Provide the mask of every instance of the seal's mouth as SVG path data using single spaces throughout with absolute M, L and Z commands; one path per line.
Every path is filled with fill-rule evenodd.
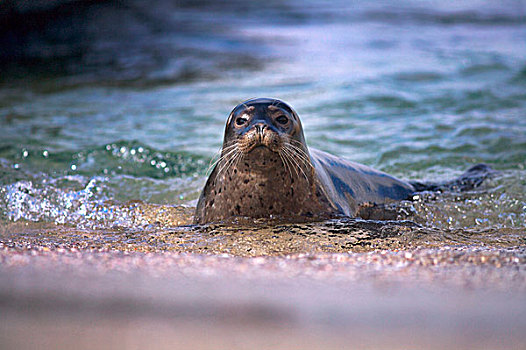
M 278 154 L 282 146 L 282 141 L 280 137 L 277 133 L 269 131 L 263 131 L 263 132 L 255 130 L 246 134 L 239 142 L 239 148 L 243 153 L 247 154 L 252 152 L 255 150 L 270 151 Z
M 251 153 L 255 151 L 264 151 L 277 152 L 269 147 L 269 146 L 263 143 L 257 143 L 259 144 L 255 144 L 247 149 L 245 153 Z

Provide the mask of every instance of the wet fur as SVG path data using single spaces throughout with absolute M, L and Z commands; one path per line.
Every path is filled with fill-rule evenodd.
M 409 183 L 366 166 L 346 160 L 306 146 L 300 119 L 292 108 L 280 100 L 270 99 L 253 99 L 238 105 L 231 113 L 227 121 L 221 156 L 215 164 L 199 199 L 195 215 L 195 222 L 199 224 L 234 220 L 238 218 L 271 218 L 289 222 L 299 222 L 319 220 L 341 216 L 381 219 L 393 219 L 392 214 L 384 215 L 382 210 L 377 210 L 388 203 L 409 198 L 415 191 L 432 190 L 443 188 L 465 188 L 477 186 L 491 169 L 484 165 L 476 165 L 458 179 L 444 184 Z M 284 115 L 289 124 L 281 124 L 278 119 Z M 238 125 L 238 120 L 247 121 Z

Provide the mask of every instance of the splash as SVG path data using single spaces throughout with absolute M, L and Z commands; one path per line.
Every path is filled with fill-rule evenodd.
M 110 228 L 143 228 L 151 225 L 176 226 L 182 225 L 191 221 L 191 210 L 183 206 L 168 206 L 149 204 L 138 201 L 119 203 L 112 200 L 105 195 L 108 180 L 103 177 L 95 177 L 88 180 L 80 176 L 68 176 L 60 179 L 46 181 L 40 186 L 35 185 L 32 181 L 20 181 L 3 187 L 0 192 L 4 200 L 3 205 L 6 218 L 12 221 L 26 220 L 36 222 L 52 222 L 56 224 L 64 224 L 73 225 L 79 228 L 99 229 Z M 60 187 L 56 186 L 61 183 Z

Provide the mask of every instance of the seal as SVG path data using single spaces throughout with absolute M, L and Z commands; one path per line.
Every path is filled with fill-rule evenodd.
M 227 120 L 221 154 L 212 171 L 200 196 L 194 216 L 194 223 L 201 224 L 235 220 L 239 218 L 265 218 L 276 219 L 282 222 L 298 222 L 315 221 L 344 216 L 380 220 L 397 218 L 396 212 L 386 210 L 386 204 L 410 198 L 415 192 L 430 191 L 465 191 L 477 187 L 488 177 L 497 173 L 486 164 L 478 164 L 473 166 L 456 179 L 442 183 L 408 182 L 361 164 L 349 161 L 313 148 L 307 148 L 300 119 L 295 111 L 286 103 L 278 99 L 258 98 L 243 102 L 233 109 Z
M 194 217 L 195 223 L 200 224 L 233 220 L 237 218 L 275 218 L 285 222 L 297 222 L 314 221 L 343 216 L 356 217 L 363 206 L 383 204 L 408 198 L 415 190 L 412 184 L 366 166 L 346 160 L 307 146 L 305 140 L 301 122 L 296 112 L 286 103 L 278 99 L 258 98 L 243 102 L 233 109 L 227 120 L 221 154 L 212 171 L 200 196 Z

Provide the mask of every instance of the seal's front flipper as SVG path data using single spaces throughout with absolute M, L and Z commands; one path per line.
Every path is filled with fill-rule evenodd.
M 429 191 L 467 191 L 475 188 L 481 185 L 483 181 L 496 173 L 491 167 L 485 164 L 477 164 L 470 168 L 460 176 L 454 180 L 442 183 L 428 183 L 416 181 L 410 182 L 414 187 L 416 192 Z

